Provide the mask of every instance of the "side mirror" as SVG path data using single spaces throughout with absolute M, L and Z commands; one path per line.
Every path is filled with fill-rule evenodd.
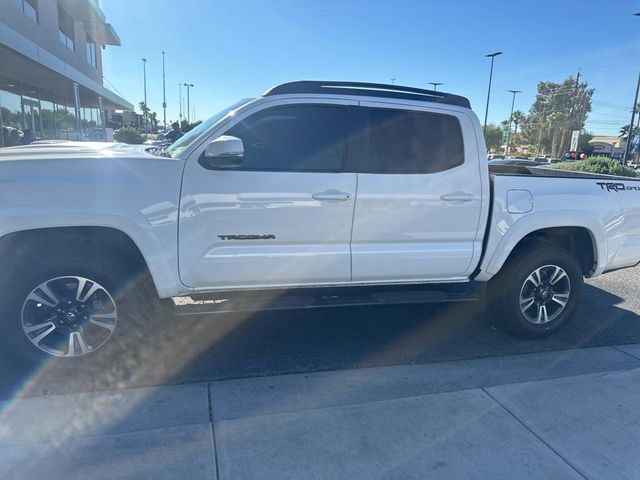
M 232 168 L 240 166 L 243 163 L 244 149 L 242 140 L 234 136 L 222 135 L 209 143 L 199 160 L 199 162 L 204 168 L 211 169 Z

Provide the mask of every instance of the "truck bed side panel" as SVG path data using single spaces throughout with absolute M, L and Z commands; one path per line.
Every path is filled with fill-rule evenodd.
M 498 272 L 516 245 L 527 235 L 537 230 L 556 227 L 584 227 L 592 238 L 597 264 L 592 276 L 611 270 L 636 265 L 640 260 L 640 181 L 629 179 L 611 179 L 599 177 L 581 178 L 511 175 L 492 175 L 493 195 L 493 209 L 488 228 L 487 244 L 477 280 L 487 280 Z M 614 188 L 607 185 L 614 182 Z

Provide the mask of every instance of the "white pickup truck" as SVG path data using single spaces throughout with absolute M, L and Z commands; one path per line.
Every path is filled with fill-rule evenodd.
M 315 298 L 309 306 L 373 303 L 463 300 L 476 298 L 486 285 L 508 330 L 524 336 L 543 336 L 557 330 L 572 316 L 580 297 L 584 278 L 640 263 L 640 182 L 633 179 L 514 167 L 489 172 L 482 129 L 466 98 L 446 93 L 399 86 L 361 83 L 301 81 L 276 86 L 257 98 L 243 100 L 217 114 L 156 155 L 139 148 L 117 144 L 53 143 L 4 149 L 0 155 L 0 240 L 2 311 L 6 341 L 17 347 L 49 355 L 78 357 L 133 335 L 140 321 L 153 323 L 166 308 L 162 299 L 179 296 L 232 298 L 243 293 L 272 292 L 274 302 L 292 292 Z

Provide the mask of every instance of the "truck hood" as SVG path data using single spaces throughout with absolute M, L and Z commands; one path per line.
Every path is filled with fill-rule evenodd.
M 129 145 L 121 143 L 97 142 L 51 141 L 53 142 L 31 144 L 30 145 L 11 147 L 0 149 L 0 161 L 31 160 L 70 158 L 105 157 L 114 157 L 118 156 L 137 157 L 135 156 L 158 158 L 153 156 L 145 151 L 150 145 Z

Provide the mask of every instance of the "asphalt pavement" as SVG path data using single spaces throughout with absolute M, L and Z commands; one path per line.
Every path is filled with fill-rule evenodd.
M 88 357 L 81 362 L 65 359 L 53 359 L 37 363 L 29 362 L 6 351 L 0 353 L 0 398 L 157 385 L 183 384 L 242 378 L 384 366 L 421 364 L 590 347 L 640 343 L 640 299 L 638 293 L 640 269 L 628 269 L 605 275 L 587 282 L 583 300 L 574 320 L 561 331 L 547 339 L 527 340 L 515 338 L 500 329 L 492 313 L 481 303 L 360 307 L 222 314 L 177 318 L 171 323 L 151 328 L 132 342 L 130 350 L 115 358 Z

